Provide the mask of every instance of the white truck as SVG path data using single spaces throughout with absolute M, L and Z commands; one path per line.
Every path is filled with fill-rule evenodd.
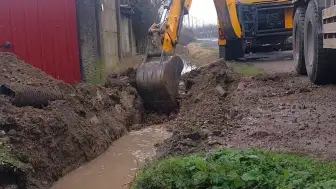
M 325 84 L 334 83 L 336 76 L 336 64 L 334 63 L 336 60 L 336 13 L 336 4 L 335 0 L 293 0 L 294 7 L 293 26 L 293 56 L 296 72 L 302 75 L 307 74 L 311 81 L 316 84 Z

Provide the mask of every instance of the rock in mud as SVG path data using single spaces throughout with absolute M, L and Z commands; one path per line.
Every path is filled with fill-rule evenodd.
M 15 136 L 17 134 L 16 130 L 12 129 L 8 131 L 7 135 L 11 136 Z
M 224 96 L 228 93 L 223 89 L 224 88 L 219 85 L 217 85 L 215 89 L 216 89 L 221 96 Z

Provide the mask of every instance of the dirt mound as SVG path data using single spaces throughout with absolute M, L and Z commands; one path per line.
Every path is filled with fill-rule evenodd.
M 96 157 L 107 149 L 111 142 L 125 133 L 132 125 L 141 123 L 143 114 L 141 104 L 136 92 L 129 79 L 133 77 L 132 70 L 112 77 L 107 84 L 110 88 L 97 85 L 80 84 L 73 86 L 64 83 L 27 64 L 12 54 L 6 53 L 0 53 L 0 82 L 15 91 L 25 88 L 33 89 L 36 94 L 58 91 L 65 98 L 61 100 L 56 99 L 39 108 L 28 106 L 18 107 L 13 104 L 13 96 L 0 95 L 0 150 L 0 176 L 6 175 L 6 182 L 0 182 L 0 188 L 11 185 L 21 188 L 48 188 L 54 181 L 80 165 Z M 3 174 L 1 165 L 14 168 L 7 170 L 8 174 Z
M 285 73 L 247 77 L 237 76 L 228 69 L 224 63 L 216 62 L 184 75 L 185 93 L 180 102 L 181 108 L 177 118 L 169 123 L 171 131 L 175 133 L 162 144 L 159 144 L 159 157 L 173 155 L 182 155 L 202 151 L 210 150 L 216 147 L 235 147 L 240 148 L 255 147 L 279 151 L 304 154 L 316 157 L 335 160 L 336 156 L 336 143 L 335 139 L 336 131 L 335 113 L 336 109 L 335 99 L 336 91 L 335 86 L 318 86 L 311 84 L 307 78 L 298 76 L 292 73 Z
M 182 79 L 185 87 L 184 95 L 181 96 L 180 103 L 180 110 L 175 120 L 171 121 L 170 128 L 174 133 L 172 137 L 159 146 L 159 156 L 163 156 L 175 154 L 185 154 L 205 150 L 214 145 L 218 145 L 219 144 L 216 138 L 220 137 L 226 130 L 230 129 L 230 125 L 226 124 L 231 114 L 229 105 L 225 103 L 225 100 L 235 87 L 235 77 L 222 59 L 203 67 L 192 71 L 184 75 Z
M 59 90 L 60 88 L 63 90 L 71 90 L 71 86 L 64 83 L 62 81 L 56 80 L 51 76 L 40 70 L 28 64 L 23 63 L 20 58 L 10 53 L 0 53 L 0 67 L 1 65 L 0 74 L 0 84 L 6 84 L 14 87 L 17 86 L 30 86 L 43 88 L 54 89 Z

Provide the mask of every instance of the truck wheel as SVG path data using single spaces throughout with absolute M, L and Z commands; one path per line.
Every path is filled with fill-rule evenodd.
M 321 14 L 322 16 L 321 10 L 318 6 L 317 0 L 311 0 L 308 5 L 305 16 L 304 29 L 304 55 L 306 68 L 308 76 L 311 81 L 316 84 L 326 84 L 332 82 L 331 73 L 332 75 L 332 67 L 331 67 L 327 57 L 328 55 L 327 49 L 323 49 L 323 34 L 321 33 L 322 29 L 322 25 L 321 20 L 322 22 Z
M 234 40 L 227 40 L 227 44 L 225 46 L 225 60 L 239 60 L 237 59 L 243 57 L 245 53 L 244 54 L 243 44 L 241 39 L 236 39 Z
M 292 44 L 293 48 L 293 60 L 295 69 L 298 74 L 303 75 L 307 74 L 305 63 L 304 54 L 304 29 L 305 15 L 305 11 L 306 13 L 305 7 L 298 7 L 295 12 L 293 20 L 293 40 Z

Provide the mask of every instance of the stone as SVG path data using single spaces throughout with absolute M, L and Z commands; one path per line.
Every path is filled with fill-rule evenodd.
M 217 85 L 216 88 L 215 88 L 218 93 L 222 96 L 223 96 L 227 94 L 227 92 L 224 88 L 219 85 Z
M 7 134 L 7 135 L 12 136 L 16 135 L 17 134 L 16 130 L 12 129 L 8 131 Z

